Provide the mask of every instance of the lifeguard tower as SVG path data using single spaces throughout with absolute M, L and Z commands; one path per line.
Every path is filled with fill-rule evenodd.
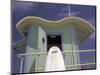
M 83 43 L 93 32 L 94 34 L 95 29 L 94 28 L 90 23 L 83 19 L 78 17 L 74 17 L 68 16 L 70 17 L 64 17 L 66 18 L 56 21 L 52 21 L 48 20 L 38 17 L 32 16 L 28 16 L 19 21 L 16 26 L 19 31 L 25 38 L 26 39 L 22 40 L 14 45 L 14 49 L 15 47 L 18 52 L 18 55 L 21 59 L 20 73 L 37 72 L 44 72 L 46 60 L 46 58 L 49 48 L 53 46 L 58 46 L 60 49 L 63 55 L 64 61 L 66 68 L 66 70 L 75 70 L 80 69 L 80 66 L 72 66 L 75 65 L 80 64 L 80 60 L 78 47 L 78 43 Z

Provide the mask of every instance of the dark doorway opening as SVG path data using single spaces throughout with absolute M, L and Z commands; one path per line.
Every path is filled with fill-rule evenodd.
M 49 51 L 50 47 L 55 46 L 59 47 L 62 51 L 62 46 L 61 42 L 62 44 L 61 39 L 61 35 L 47 35 L 47 53 Z

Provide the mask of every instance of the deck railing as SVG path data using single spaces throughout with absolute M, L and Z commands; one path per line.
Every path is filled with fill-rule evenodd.
M 23 69 L 24 58 L 27 56 L 37 55 L 35 56 L 42 55 L 47 55 L 47 52 L 40 52 L 38 53 L 26 53 L 18 54 L 18 56 L 21 60 L 20 69 L 20 73 L 22 73 Z M 76 53 L 89 52 L 95 52 L 95 50 L 93 49 L 89 50 L 85 50 L 71 51 L 62 51 L 63 54 L 70 53 Z M 82 67 L 91 65 L 95 65 L 95 62 L 96 61 L 93 62 L 89 63 L 91 62 L 87 63 L 81 64 L 67 65 L 64 67 L 70 67 L 81 66 Z M 39 68 L 37 69 L 39 70 L 44 69 L 41 67 Z M 94 55 L 93 57 L 91 57 L 92 58 L 95 60 L 95 57 Z M 89 58 L 90 58 L 90 57 L 87 57 Z M 85 55 L 85 57 L 86 57 L 86 56 Z

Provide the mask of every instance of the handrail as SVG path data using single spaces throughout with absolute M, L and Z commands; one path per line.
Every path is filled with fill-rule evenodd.
M 38 53 L 26 53 L 18 54 L 18 56 L 21 60 L 20 73 L 22 73 L 23 66 L 23 62 L 24 58 L 23 59 L 24 56 L 37 55 L 47 55 L 47 52 L 40 52 Z M 67 53 L 74 52 L 95 52 L 97 50 L 92 50 L 94 49 L 90 50 L 82 50 L 74 51 L 76 50 L 70 51 L 62 51 L 62 53 L 66 53 L 69 52 Z M 70 67 L 79 66 L 90 65 L 94 65 L 96 63 L 94 62 L 92 63 L 80 64 L 70 65 L 64 66 L 66 67 Z M 42 69 L 44 68 L 37 68 L 37 70 Z
M 74 50 L 72 51 L 63 51 L 62 53 L 70 52 L 68 53 L 73 52 L 93 52 L 97 50 L 77 50 L 79 51 Z
M 18 54 L 18 57 L 26 56 L 33 55 L 47 55 L 47 52 L 41 52 L 37 53 L 26 53 Z M 63 55 L 64 53 L 68 53 L 75 52 L 73 53 L 78 52 L 76 53 L 81 52 L 93 52 L 97 51 L 93 49 L 91 50 L 82 50 L 74 51 L 76 50 L 70 51 L 62 51 Z
M 91 62 L 93 63 L 89 63 L 81 64 L 69 65 L 64 66 L 68 68 L 69 67 L 75 67 L 80 66 L 84 66 L 88 65 L 86 66 L 91 65 L 95 65 L 95 62 Z M 45 68 L 40 67 L 38 68 L 36 69 L 38 70 L 43 70 Z

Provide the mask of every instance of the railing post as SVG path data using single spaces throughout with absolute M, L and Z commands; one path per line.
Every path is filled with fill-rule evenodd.
M 24 72 L 23 71 L 23 63 L 24 59 L 25 58 L 21 57 L 21 61 L 20 68 L 20 73 Z

